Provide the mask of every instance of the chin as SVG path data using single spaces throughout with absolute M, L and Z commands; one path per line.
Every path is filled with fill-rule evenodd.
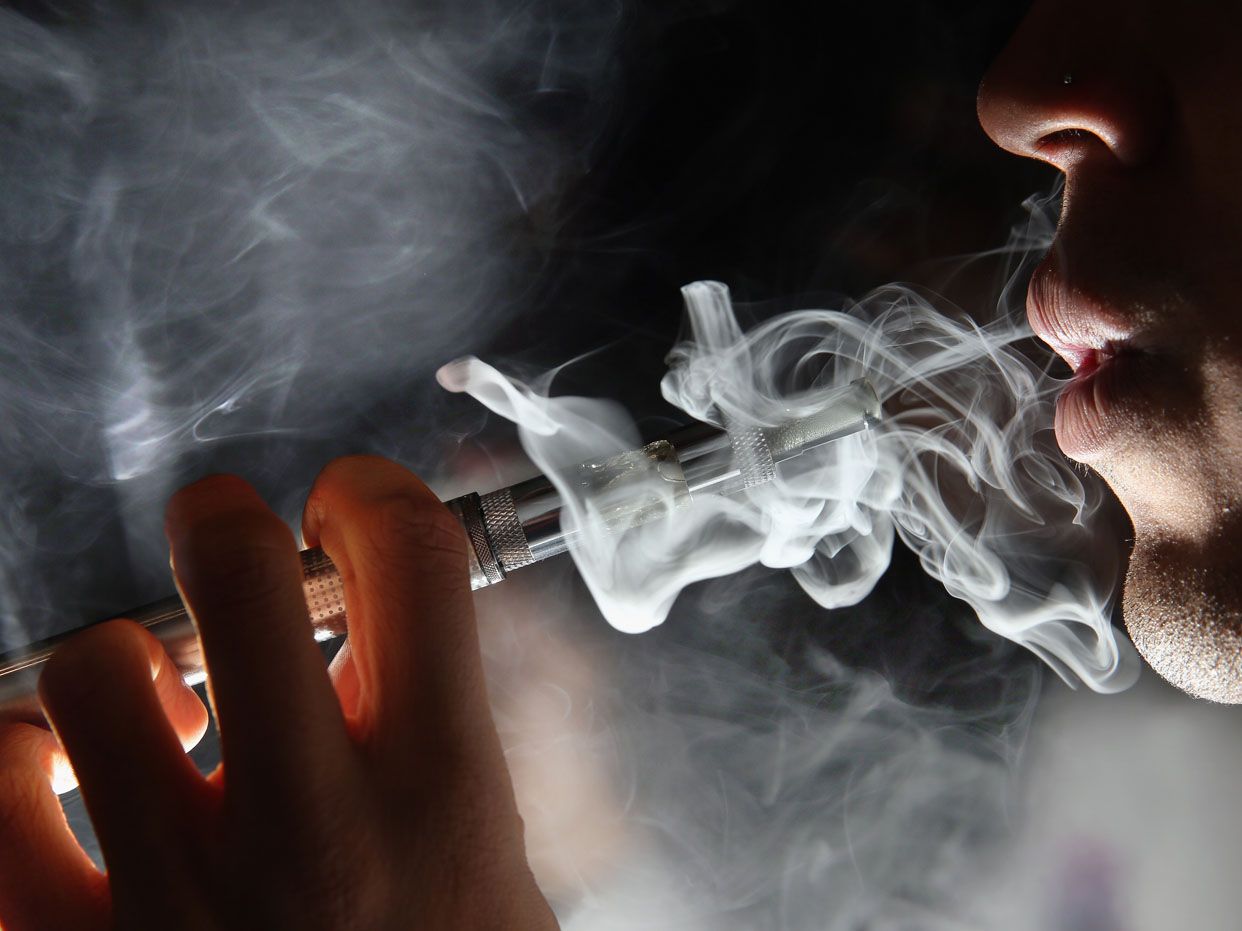
M 1173 685 L 1195 697 L 1221 703 L 1242 704 L 1242 585 L 1236 577 L 1236 540 L 1209 539 L 1197 544 L 1146 539 L 1140 534 L 1128 570 L 1123 605 L 1126 626 L 1137 649 L 1152 668 Z

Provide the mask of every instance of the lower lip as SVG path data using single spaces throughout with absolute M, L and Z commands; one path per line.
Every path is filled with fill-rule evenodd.
M 1123 353 L 1108 357 L 1094 364 L 1089 362 L 1080 368 L 1058 398 L 1055 428 L 1058 444 L 1068 456 L 1082 462 L 1089 462 L 1112 445 L 1113 434 L 1118 427 L 1118 414 L 1144 386 L 1144 357 L 1136 353 Z

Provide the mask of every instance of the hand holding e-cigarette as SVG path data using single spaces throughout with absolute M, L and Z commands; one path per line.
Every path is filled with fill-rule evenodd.
M 556 928 L 526 862 L 522 825 L 487 700 L 467 567 L 467 541 L 458 521 L 417 478 L 395 463 L 367 456 L 337 460 L 322 472 L 309 497 L 302 525 L 306 545 L 321 545 L 342 573 L 350 619 L 350 642 L 328 671 L 307 624 L 297 543 L 285 525 L 241 479 L 218 475 L 182 489 L 169 504 L 166 525 L 177 583 L 200 631 L 224 761 L 214 773 L 202 776 L 183 752 L 206 730 L 206 712 L 149 632 L 124 619 L 92 627 L 57 650 L 41 678 L 40 697 L 55 734 L 26 722 L 0 726 L 0 924 L 8 931 L 53 928 Z M 66 826 L 55 791 L 72 786 L 71 763 L 97 833 L 108 872 L 97 871 Z

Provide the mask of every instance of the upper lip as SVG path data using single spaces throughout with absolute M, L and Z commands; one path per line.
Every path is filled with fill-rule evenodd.
M 1126 321 L 1115 309 L 1084 288 L 1070 284 L 1061 273 L 1056 246 L 1034 271 L 1027 293 L 1027 314 L 1032 330 L 1069 364 L 1073 371 L 1093 368 L 1099 361 L 1132 347 L 1136 337 L 1132 324 Z

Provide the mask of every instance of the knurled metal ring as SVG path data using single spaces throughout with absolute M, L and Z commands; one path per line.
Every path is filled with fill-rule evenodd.
M 484 524 L 494 549 L 496 558 L 503 572 L 508 573 L 535 562 L 528 540 L 517 513 L 511 492 L 508 487 L 480 496 L 480 506 Z
M 460 508 L 460 516 L 469 538 L 481 571 L 488 584 L 495 584 L 505 579 L 505 572 L 498 560 L 484 520 L 478 494 L 468 494 L 455 500 Z
M 734 464 L 741 474 L 745 489 L 772 482 L 776 475 L 776 465 L 768 443 L 762 431 L 758 428 L 731 429 L 728 433 L 733 452 Z

